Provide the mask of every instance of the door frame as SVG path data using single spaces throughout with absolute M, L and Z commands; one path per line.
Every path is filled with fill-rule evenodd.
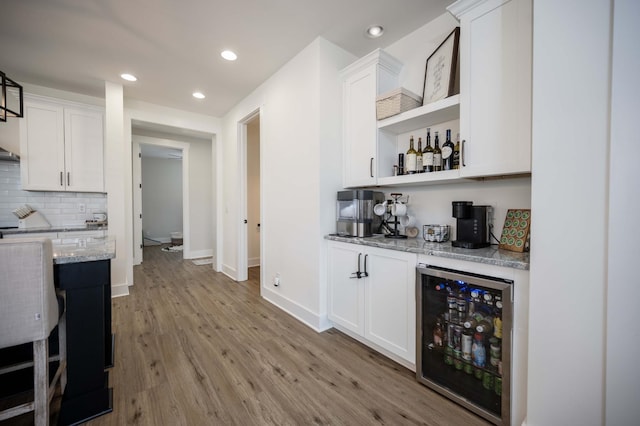
M 133 202 L 133 265 L 139 265 L 143 260 L 143 253 L 142 246 L 143 242 L 142 229 L 143 218 L 139 215 L 144 213 L 142 210 L 142 189 L 140 185 L 142 182 L 141 175 L 141 157 L 135 154 L 140 152 L 140 144 L 159 146 L 182 150 L 182 199 L 183 227 L 182 231 L 183 235 L 183 258 L 189 258 L 190 248 L 190 224 L 189 215 L 190 211 L 189 182 L 188 176 L 189 170 L 189 144 L 187 143 L 166 139 L 136 135 L 132 135 L 132 158 L 134 175 L 132 180 Z M 135 175 L 136 170 L 140 172 L 139 176 Z M 140 210 L 136 211 L 137 206 Z
M 238 181 L 239 205 L 237 259 L 237 268 L 236 281 L 246 281 L 248 278 L 248 236 L 246 218 L 247 220 L 247 207 L 248 203 L 247 196 L 248 191 L 247 186 L 247 124 L 257 117 L 261 117 L 262 108 L 257 108 L 237 122 L 238 142 Z M 264 253 L 263 245 L 264 237 L 263 214 L 262 213 L 262 168 L 262 121 L 261 119 L 259 132 L 260 134 L 260 169 L 260 221 L 261 225 L 260 236 L 260 246 L 261 264 L 263 263 Z M 261 278 L 262 272 L 265 268 L 261 268 Z

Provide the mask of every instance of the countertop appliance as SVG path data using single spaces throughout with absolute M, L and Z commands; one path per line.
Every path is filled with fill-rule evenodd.
M 417 334 L 416 347 L 416 376 L 418 381 L 495 424 L 510 425 L 512 418 L 512 347 L 514 281 L 479 275 L 427 265 L 418 265 L 416 293 Z
M 382 219 L 374 213 L 374 205 L 384 202 L 384 194 L 380 192 L 368 190 L 348 190 L 346 191 L 338 191 L 337 195 L 336 212 L 336 222 L 337 234 L 341 236 L 364 237 L 369 237 L 373 235 L 373 231 L 379 229 Z
M 50 224 L 42 214 L 31 207 L 27 205 L 18 208 L 13 211 L 14 215 L 18 217 L 18 229 L 44 228 L 49 228 L 52 226 Z
M 454 201 L 452 204 L 452 216 L 457 219 L 456 234 L 456 240 L 451 242 L 452 246 L 471 249 L 487 247 L 490 245 L 490 232 L 489 228 L 490 222 L 490 216 L 492 212 L 492 207 L 487 205 L 474 206 L 472 201 Z

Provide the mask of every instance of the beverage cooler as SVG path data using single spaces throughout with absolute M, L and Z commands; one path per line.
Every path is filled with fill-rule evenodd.
M 510 424 L 511 354 L 513 314 L 513 281 L 431 266 L 419 265 L 417 272 L 416 312 L 417 316 L 417 349 L 416 368 L 417 380 L 490 421 L 496 424 Z

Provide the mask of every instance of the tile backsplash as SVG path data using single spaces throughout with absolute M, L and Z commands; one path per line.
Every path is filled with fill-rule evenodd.
M 90 193 L 35 191 L 24 191 L 20 189 L 20 164 L 16 162 L 0 161 L 0 227 L 18 226 L 18 219 L 12 212 L 17 208 L 25 204 L 42 213 L 52 226 L 57 227 L 64 226 L 83 225 L 87 219 L 91 219 L 94 212 L 107 212 L 107 199 L 105 193 Z M 79 212 L 82 204 L 85 208 L 85 213 Z

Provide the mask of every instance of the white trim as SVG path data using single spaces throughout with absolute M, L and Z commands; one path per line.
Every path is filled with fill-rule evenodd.
M 247 225 L 245 221 L 247 218 L 247 139 L 247 124 L 255 118 L 260 116 L 260 108 L 257 108 L 237 122 L 238 148 L 238 162 L 237 166 L 238 172 L 238 191 L 239 209 L 237 259 L 237 281 L 246 281 L 248 278 L 248 258 Z
M 207 249 L 205 250 L 197 250 L 193 251 L 185 252 L 183 258 L 186 259 L 191 259 L 204 258 L 213 257 L 213 250 L 211 249 Z
M 287 298 L 265 286 L 262 286 L 261 294 L 264 299 L 273 304 L 279 308 L 316 331 L 321 332 L 333 327 L 332 323 L 328 319 L 327 314 L 318 314 L 311 311 L 307 308 Z
M 248 267 L 253 267 L 260 266 L 260 261 L 261 261 L 260 257 L 255 257 L 253 258 L 249 258 L 248 261 Z
M 236 273 L 237 275 L 236 269 L 226 264 L 223 264 L 221 270 L 222 273 L 230 278 L 235 281 L 239 281 L 236 278 Z
M 111 297 L 114 298 L 118 297 L 127 296 L 129 295 L 129 285 L 125 283 L 126 284 L 121 284 L 113 285 L 112 283 L 111 290 Z

